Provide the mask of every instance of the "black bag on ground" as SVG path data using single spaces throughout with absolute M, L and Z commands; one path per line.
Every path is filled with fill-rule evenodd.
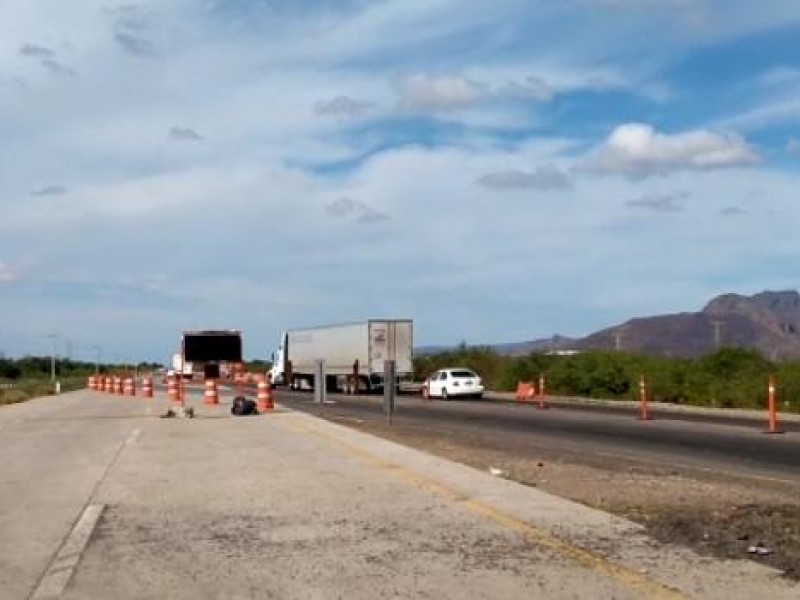
M 258 413 L 256 403 L 255 401 L 247 399 L 241 395 L 234 398 L 231 409 L 231 413 L 236 416 L 240 416 L 257 415 Z

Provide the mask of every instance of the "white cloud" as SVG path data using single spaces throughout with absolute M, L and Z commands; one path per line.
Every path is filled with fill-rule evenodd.
M 20 47 L 19 52 L 20 55 L 30 57 L 52 57 L 56 54 L 53 50 L 47 47 L 41 46 L 35 44 L 25 43 Z
M 655 81 L 643 80 L 629 70 L 618 69 L 611 63 L 600 65 L 583 66 L 553 58 L 544 59 L 538 58 L 523 62 L 511 61 L 491 66 L 476 65 L 467 70 L 466 74 L 475 81 L 482 82 L 492 90 L 492 96 L 496 98 L 514 98 L 531 100 L 543 103 L 549 102 L 559 95 L 583 91 L 598 92 L 626 91 L 661 100 L 668 96 L 667 84 Z
M 746 144 L 724 134 L 710 134 L 712 144 L 651 131 L 643 149 L 603 147 L 606 170 L 637 176 L 670 171 L 675 188 L 692 193 L 692 219 L 680 219 L 681 244 L 662 219 L 644 219 L 623 200 L 646 200 L 657 211 L 659 192 L 630 177 L 573 178 L 574 154 L 597 141 L 573 132 L 594 131 L 599 122 L 580 114 L 563 131 L 541 105 L 564 94 L 589 90 L 643 94 L 669 101 L 669 82 L 658 83 L 660 66 L 681 56 L 691 37 L 639 12 L 595 11 L 589 20 L 576 2 L 469 1 L 451 0 L 392 0 L 351 3 L 346 10 L 262 11 L 270 2 L 250 2 L 251 13 L 234 24 L 206 11 L 210 2 L 148 1 L 142 10 L 103 11 L 118 0 L 84 0 L 65 9 L 58 3 L 7 0 L 0 12 L 0 120 L 4 123 L 0 149 L 1 279 L 16 278 L 0 295 L 0 312 L 14 314 L 21 327 L 85 337 L 115 330 L 120 352 L 144 358 L 168 354 L 181 328 L 227 326 L 244 328 L 250 355 L 264 356 L 282 328 L 386 314 L 414 317 L 420 343 L 466 338 L 477 341 L 554 333 L 586 333 L 600 320 L 704 302 L 727 273 L 738 285 L 755 285 L 743 265 L 764 266 L 772 256 L 753 255 L 750 229 L 771 232 L 769 250 L 797 257 L 796 177 L 760 168 L 713 172 Z M 424 112 L 443 126 L 421 133 L 398 108 Z M 365 294 L 347 281 L 383 281 L 392 273 L 386 294 Z M 520 321 L 533 311 L 547 324 L 520 331 Z M 742 206 L 749 219 L 719 218 L 726 206 Z M 538 264 L 534 295 L 518 276 Z M 203 135 L 203 143 L 170 143 L 172 127 L 189 140 Z M 558 189 L 553 193 L 497 193 L 514 189 Z M 767 190 L 754 211 L 751 189 Z M 278 260 L 252 261 L 241 257 L 274 257 Z M 524 15 L 524 35 L 514 32 Z
M 445 111 L 473 106 L 487 98 L 489 93 L 485 85 L 471 80 L 460 75 L 433 75 L 418 73 L 406 77 L 400 81 L 397 87 L 400 107 L 407 110 L 438 111 Z
M 750 106 L 734 114 L 717 119 L 716 124 L 720 127 L 749 131 L 780 124 L 800 123 L 800 69 L 781 65 L 770 69 L 758 76 L 742 81 L 736 93 L 752 95 L 755 91 L 755 98 L 750 101 Z
M 15 281 L 18 277 L 17 271 L 4 263 L 0 260 L 0 283 L 9 283 Z
M 42 187 L 30 191 L 30 196 L 50 196 L 63 195 L 69 193 L 69 189 L 65 186 L 60 184 L 53 184 Z
M 500 95 L 523 99 L 529 99 L 541 102 L 547 102 L 551 101 L 554 95 L 554 91 L 543 79 L 533 76 L 527 76 L 523 81 L 511 81 L 501 88 Z
M 631 208 L 646 210 L 659 213 L 678 213 L 685 212 L 685 201 L 689 194 L 683 190 L 678 192 L 669 194 L 659 194 L 647 193 L 637 198 L 626 201 L 625 205 Z
M 123 51 L 136 57 L 152 58 L 158 55 L 152 42 L 145 37 L 155 16 L 147 12 L 145 5 L 130 4 L 105 9 L 106 13 L 111 17 L 113 30 L 113 39 Z
M 171 139 L 179 141 L 198 141 L 204 138 L 194 129 L 190 127 L 172 126 L 167 134 Z
M 635 178 L 643 178 L 656 175 L 664 175 L 683 170 L 697 170 L 702 171 L 752 165 L 759 161 L 758 153 L 741 137 L 733 132 L 715 132 L 707 130 L 698 130 L 673 134 L 658 133 L 651 125 L 635 123 L 618 126 L 600 147 L 591 152 L 582 167 L 593 172 L 619 174 Z
M 531 171 L 524 171 L 515 169 L 503 170 L 485 174 L 477 180 L 480 185 L 488 188 L 500 190 L 523 189 L 554 190 L 562 190 L 571 188 L 571 180 L 565 172 L 556 168 L 548 166 L 543 166 Z
M 511 99 L 546 103 L 552 100 L 556 92 L 543 77 L 531 75 L 518 76 L 517 70 L 509 70 L 509 79 L 500 80 L 502 69 L 489 73 L 476 68 L 477 77 L 461 74 L 432 74 L 418 73 L 407 76 L 397 83 L 398 107 L 404 110 L 430 112 L 456 112 L 468 122 L 469 110 L 474 115 L 475 111 L 502 112 L 492 108 L 493 102 Z M 593 87 L 594 82 L 585 84 Z
M 738 206 L 727 206 L 720 209 L 719 214 L 726 217 L 734 216 L 738 216 L 746 214 L 746 211 L 742 208 Z
M 347 198 L 340 198 L 329 204 L 326 208 L 327 214 L 335 218 L 348 219 L 353 219 L 359 223 L 366 224 L 377 223 L 389 219 L 388 215 L 372 207 L 365 203 Z
M 772 67 L 758 79 L 759 83 L 765 86 L 781 86 L 787 84 L 791 84 L 800 82 L 800 69 L 786 66 Z
M 772 97 L 754 108 L 732 117 L 720 120 L 719 125 L 723 127 L 732 127 L 746 131 L 758 129 L 769 125 L 795 123 L 800 122 L 800 91 L 796 94 L 788 94 L 778 98 Z
M 78 73 L 73 69 L 58 62 L 58 61 L 51 59 L 43 59 L 41 64 L 47 71 L 56 76 L 66 76 L 74 78 L 78 77 Z
M 638 13 L 646 17 L 653 14 L 657 15 L 658 27 L 663 31 L 656 31 L 655 35 L 662 34 L 665 26 L 674 21 L 682 26 L 681 39 L 686 37 L 711 41 L 719 41 L 727 38 L 752 34 L 791 20 L 797 20 L 797 13 L 792 11 L 791 3 L 781 0 L 763 0 L 757 3 L 745 0 L 581 0 L 585 4 L 598 6 L 605 9 L 614 8 L 619 12 Z
M 347 96 L 341 95 L 330 99 L 318 101 L 314 106 L 314 112 L 318 115 L 328 115 L 336 117 L 352 119 L 362 117 L 376 107 L 374 103 L 357 100 Z
M 637 10 L 645 10 L 655 8 L 662 8 L 672 10 L 680 10 L 687 11 L 688 15 L 693 15 L 704 14 L 707 8 L 711 8 L 709 0 L 583 0 L 587 3 L 622 9 Z

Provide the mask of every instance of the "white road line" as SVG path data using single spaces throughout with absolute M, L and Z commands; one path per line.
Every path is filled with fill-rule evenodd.
M 103 504 L 90 504 L 85 510 L 48 568 L 31 597 L 31 600 L 40 600 L 60 597 L 72 577 L 87 544 L 105 507 Z

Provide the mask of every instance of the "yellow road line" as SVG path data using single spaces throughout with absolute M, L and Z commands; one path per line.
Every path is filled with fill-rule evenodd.
M 517 533 L 530 542 L 614 580 L 633 590 L 645 593 L 646 597 L 656 600 L 689 600 L 690 597 L 678 591 L 590 550 L 584 549 L 556 536 L 546 529 L 533 525 L 494 508 L 485 503 L 467 496 L 429 477 L 412 471 L 400 465 L 385 460 L 353 444 L 344 441 L 307 423 L 302 423 L 295 419 L 281 423 L 299 433 L 310 433 L 344 450 L 364 463 L 387 471 L 406 482 L 431 492 L 439 496 L 461 504 L 470 511 L 486 518 L 507 529 Z

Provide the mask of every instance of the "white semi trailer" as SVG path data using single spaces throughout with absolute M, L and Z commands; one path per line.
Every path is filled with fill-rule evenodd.
M 289 330 L 283 333 L 278 350 L 272 355 L 273 363 L 270 373 L 272 385 L 287 385 L 295 389 L 314 387 L 319 361 L 323 363 L 326 376 L 326 387 L 330 390 L 343 390 L 357 381 L 360 390 L 373 391 L 383 389 L 384 361 L 395 360 L 395 371 L 398 381 L 410 377 L 413 373 L 412 351 L 413 345 L 413 324 L 411 320 L 395 319 L 371 319 L 355 323 Z
M 176 374 L 182 375 L 184 379 L 192 379 L 193 375 L 193 363 L 185 361 L 180 353 L 174 353 L 172 359 L 172 369 L 169 370 L 169 375 Z

